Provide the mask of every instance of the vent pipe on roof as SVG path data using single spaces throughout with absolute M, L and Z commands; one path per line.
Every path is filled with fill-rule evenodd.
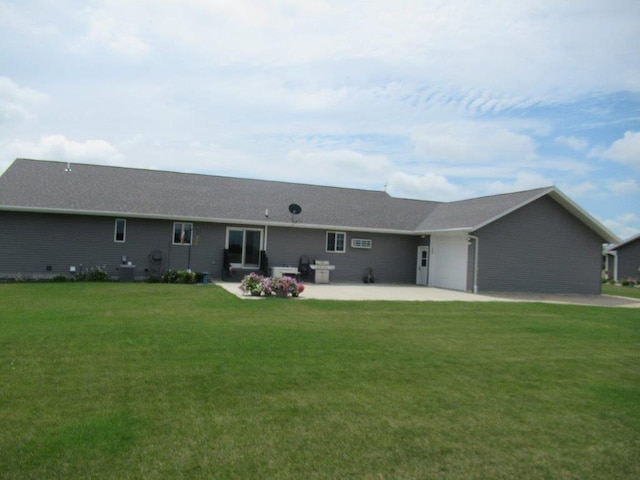
M 67 165 L 65 169 L 65 172 L 71 172 L 71 164 L 68 160 Z

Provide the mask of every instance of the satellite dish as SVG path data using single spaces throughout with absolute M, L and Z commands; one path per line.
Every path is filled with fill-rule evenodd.
M 289 208 L 290 213 L 294 215 L 300 214 L 302 210 L 300 206 L 300 205 L 293 203 L 294 204 L 290 204 L 288 208 Z
M 292 214 L 292 218 L 291 219 L 294 224 L 296 221 L 294 216 L 300 214 L 302 209 L 301 209 L 300 205 L 293 203 L 294 204 L 290 204 L 288 208 L 290 213 Z

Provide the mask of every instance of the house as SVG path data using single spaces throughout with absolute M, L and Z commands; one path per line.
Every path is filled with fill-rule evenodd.
M 640 233 L 617 244 L 612 245 L 605 250 L 605 269 L 609 274 L 609 278 L 619 281 L 630 279 L 640 280 Z
M 602 244 L 619 241 L 611 232 L 554 187 L 448 202 L 422 201 L 390 197 L 386 192 L 94 165 L 22 159 L 15 160 L 0 179 L 0 277 L 47 278 L 97 266 L 104 267 L 112 277 L 144 279 L 173 268 L 208 272 L 213 279 L 231 275 L 238 280 L 245 273 L 277 266 L 299 266 L 301 261 L 327 260 L 333 267 L 331 282 L 359 282 L 371 271 L 378 282 L 416 284 L 473 292 L 504 291 L 600 294 Z

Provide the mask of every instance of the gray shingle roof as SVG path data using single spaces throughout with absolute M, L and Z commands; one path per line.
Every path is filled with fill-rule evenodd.
M 440 204 L 434 210 L 417 228 L 417 230 L 433 231 L 458 229 L 467 230 L 476 230 L 481 226 L 545 194 L 551 189 L 547 187 L 532 190 L 505 194 L 482 197 L 447 203 Z
M 438 203 L 393 198 L 384 192 L 245 179 L 82 164 L 72 164 L 70 172 L 65 171 L 67 163 L 19 159 L 14 162 L 0 179 L 0 206 L 25 209 L 62 211 L 70 213 L 87 213 L 154 217 L 179 219 L 224 220 L 253 223 L 280 223 L 291 224 L 290 204 L 297 203 L 302 207 L 302 213 L 295 218 L 299 224 L 399 231 L 410 231 L 431 212 Z M 270 217 L 264 217 L 267 209 Z
M 385 231 L 412 234 L 458 229 L 472 231 L 544 195 L 548 194 L 610 242 L 619 241 L 614 235 L 553 187 L 446 203 L 395 198 L 384 192 L 290 183 L 84 164 L 71 164 L 71 171 L 66 171 L 67 164 L 63 162 L 17 159 L 0 178 L 0 209 L 139 217 L 164 218 L 177 220 L 224 221 L 233 223 L 291 225 L 292 217 L 287 207 L 294 202 L 302 207 L 302 213 L 295 218 L 299 226 L 340 228 L 354 230 Z
M 625 239 L 618 243 L 610 246 L 606 249 L 607 252 L 611 252 L 615 251 L 619 248 L 627 245 L 636 241 L 640 240 L 640 233 Z

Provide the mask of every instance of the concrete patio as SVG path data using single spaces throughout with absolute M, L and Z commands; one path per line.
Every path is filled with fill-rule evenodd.
M 640 302 L 634 299 L 602 295 L 569 295 L 535 294 L 479 294 L 413 285 L 355 284 L 305 284 L 305 289 L 299 299 L 347 300 L 362 301 L 375 300 L 398 301 L 451 301 L 474 302 L 537 302 L 575 304 L 599 306 L 640 308 Z M 238 282 L 215 282 L 218 286 L 243 299 L 257 299 L 262 297 L 252 297 L 241 292 Z

